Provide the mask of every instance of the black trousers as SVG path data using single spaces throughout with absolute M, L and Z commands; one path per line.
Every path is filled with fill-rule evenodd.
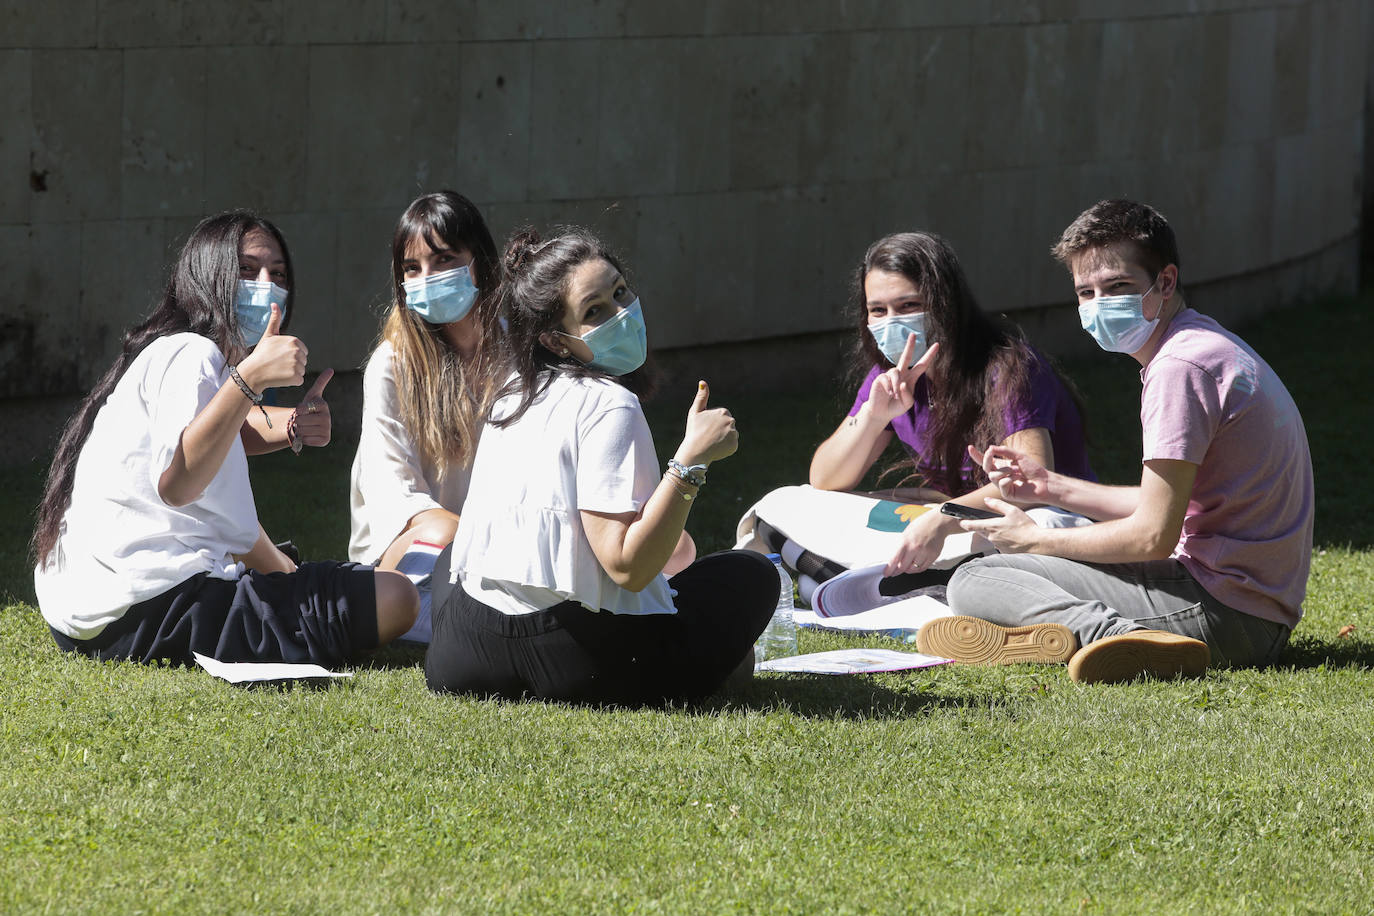
M 449 584 L 450 551 L 443 552 L 435 568 L 433 601 L 434 633 L 425 661 L 426 681 L 432 690 L 476 695 L 638 705 L 697 699 L 713 692 L 742 661 L 770 619 L 779 597 L 780 582 L 775 567 L 765 556 L 749 551 L 726 551 L 704 557 L 669 580 L 678 613 L 635 616 L 588 610 L 574 600 L 520 616 L 507 615 L 469 596 L 461 586 Z
M 377 646 L 376 596 L 373 567 L 334 562 L 303 563 L 295 573 L 265 573 L 250 571 L 235 581 L 198 574 L 158 596 L 138 603 L 90 640 L 73 639 L 53 630 L 54 638 L 61 648 L 101 660 L 124 659 L 148 663 L 163 660 L 190 667 L 194 652 L 223 661 L 312 663 L 330 667 Z

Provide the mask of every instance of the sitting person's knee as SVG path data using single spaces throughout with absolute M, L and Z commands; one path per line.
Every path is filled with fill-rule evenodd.
M 425 519 L 407 531 L 412 543 L 416 541 L 421 541 L 446 546 L 454 539 L 458 524 L 458 517 L 445 514 L 441 516 L 436 513 L 432 516 Z
M 405 576 L 397 572 L 378 570 L 375 575 L 377 619 L 379 644 L 385 644 L 404 634 L 414 625 L 419 612 L 419 594 L 414 584 Z

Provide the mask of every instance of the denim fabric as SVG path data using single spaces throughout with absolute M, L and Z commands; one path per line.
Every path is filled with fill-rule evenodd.
M 1211 649 L 1213 666 L 1272 665 L 1287 642 L 1290 628 L 1230 608 L 1213 599 L 1179 562 L 1171 559 L 1125 564 L 1087 564 L 1056 557 L 1021 554 L 1002 554 L 975 559 L 959 567 L 949 583 L 948 601 L 955 614 L 975 616 L 1006 627 L 1058 622 L 1073 631 L 1082 646 L 1105 637 L 1143 629 L 1163 630 L 1205 641 Z

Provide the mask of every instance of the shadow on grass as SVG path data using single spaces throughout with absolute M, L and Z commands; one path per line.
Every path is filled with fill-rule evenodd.
M 992 696 L 940 695 L 925 692 L 917 686 L 908 691 L 896 690 L 878 683 L 868 676 L 789 675 L 754 680 L 749 686 L 722 691 L 685 709 L 689 714 L 712 715 L 728 711 L 788 712 L 805 718 L 859 720 L 915 719 L 936 710 L 950 708 L 1008 707 L 1021 703 L 1027 698 L 1009 695 Z
M 1369 669 L 1374 667 L 1374 644 L 1361 639 L 1339 639 L 1334 641 L 1299 635 L 1292 639 L 1279 658 L 1278 667 L 1301 669 L 1325 668 L 1329 670 L 1347 668 Z
M 404 645 L 393 643 L 378 649 L 366 657 L 355 662 L 351 667 L 360 670 L 387 670 L 423 669 L 426 647 L 418 644 Z
M 690 704 L 667 704 L 658 708 L 681 711 L 686 714 L 709 715 L 732 711 L 779 712 L 784 711 L 808 718 L 837 719 L 886 719 L 918 717 L 935 708 L 988 705 L 967 697 L 947 697 L 923 693 L 917 686 L 908 691 L 886 687 L 865 676 L 788 675 L 754 679 L 747 685 L 723 688 L 708 698 Z M 423 669 L 424 648 L 392 645 L 381 649 L 356 665 L 355 669 L 388 670 Z M 633 708 L 598 702 L 572 703 L 564 701 L 521 700 L 493 697 L 489 701 L 497 703 L 540 703 L 610 709 Z M 1012 697 L 999 697 L 995 703 L 1004 706 L 1013 701 Z M 655 704 L 646 704 L 643 708 L 655 708 Z

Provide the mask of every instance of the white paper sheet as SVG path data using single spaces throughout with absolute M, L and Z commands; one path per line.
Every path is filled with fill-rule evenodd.
M 844 649 L 772 659 L 762 663 L 759 670 L 775 672 L 833 674 L 877 673 L 913 669 L 945 664 L 951 660 L 922 654 L 881 649 Z
M 793 614 L 794 621 L 798 626 L 836 631 L 854 635 L 870 634 L 887 636 L 909 642 L 914 642 L 919 628 L 932 619 L 953 615 L 948 606 L 929 596 L 919 595 L 914 597 L 903 599 L 863 612 L 835 617 L 822 617 L 811 611 L 796 609 Z
M 315 664 L 224 662 L 193 652 L 195 662 L 213 676 L 234 684 L 255 682 L 319 678 L 341 678 L 352 677 L 352 672 L 333 672 Z

